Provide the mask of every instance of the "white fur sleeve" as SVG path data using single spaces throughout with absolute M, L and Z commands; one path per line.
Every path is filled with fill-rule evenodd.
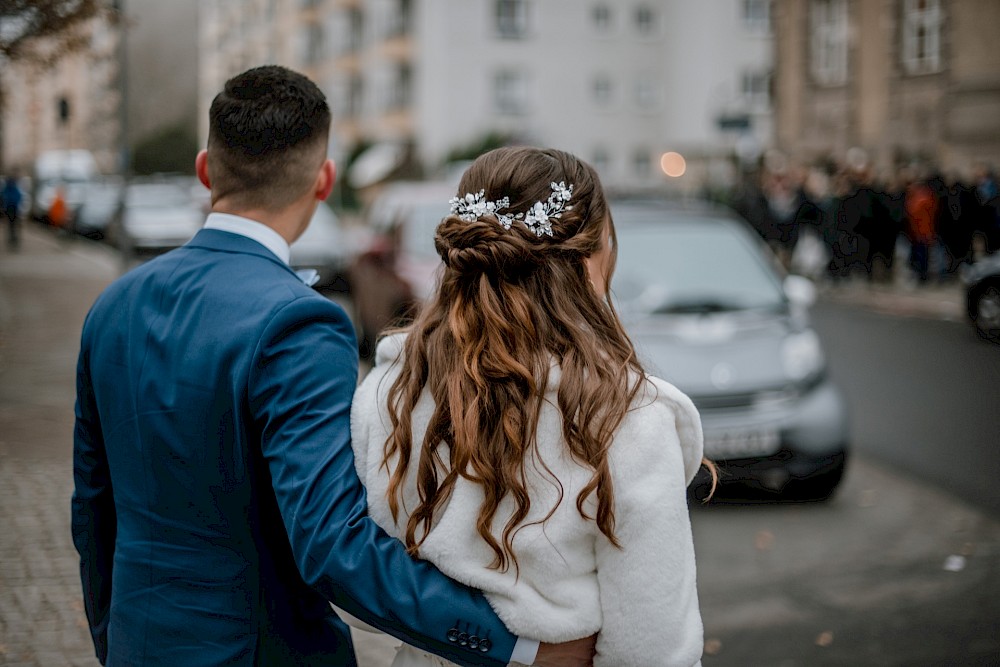
M 367 465 L 370 431 L 370 422 L 377 410 L 376 398 L 377 388 L 377 381 L 373 371 L 363 380 L 356 390 L 353 398 L 351 412 L 351 439 L 355 462 L 355 467 L 363 484 L 367 486 Z
M 380 385 L 384 381 L 388 367 L 397 362 L 406 336 L 398 334 L 382 339 L 377 346 L 375 365 L 356 389 L 352 403 L 351 417 L 352 443 L 355 459 L 355 467 L 362 482 L 367 488 L 369 480 L 367 464 L 369 456 L 369 450 L 375 443 L 370 443 L 372 424 L 382 418 L 382 401 L 384 396 L 380 397 Z M 376 443 L 380 448 L 383 443 Z
M 620 550 L 599 534 L 596 550 L 603 624 L 598 637 L 595 667 L 629 666 L 634 667 L 690 667 L 699 663 L 703 648 L 703 631 L 697 595 L 695 557 L 685 489 L 701 459 L 702 439 L 700 420 L 691 401 L 668 383 L 651 378 L 646 399 L 627 416 L 611 447 L 610 462 L 615 498 L 615 533 L 621 545 Z

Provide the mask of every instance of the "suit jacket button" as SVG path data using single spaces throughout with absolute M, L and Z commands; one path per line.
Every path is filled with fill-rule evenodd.
M 464 646 L 468 645 L 469 641 L 469 637 L 468 633 L 462 632 L 458 635 L 458 643 L 460 646 Z
M 451 628 L 447 633 L 447 639 L 451 642 L 457 642 L 459 638 L 460 634 L 458 628 Z
M 479 650 L 484 653 L 488 651 L 492 645 L 491 641 L 487 638 L 482 638 L 479 643 Z
M 470 649 L 475 650 L 477 649 L 481 640 L 477 635 L 470 635 L 469 637 L 468 644 Z

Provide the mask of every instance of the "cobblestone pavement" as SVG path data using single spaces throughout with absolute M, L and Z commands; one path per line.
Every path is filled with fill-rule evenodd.
M 72 489 L 72 441 L 75 365 L 82 322 L 90 305 L 103 288 L 120 273 L 122 265 L 116 254 L 102 245 L 56 236 L 31 224 L 26 226 L 21 249 L 15 254 L 0 245 L 0 665 L 15 667 L 97 667 L 83 608 L 77 558 L 69 529 L 69 506 Z M 355 643 L 361 667 L 373 667 L 390 664 L 397 641 L 383 635 L 356 633 Z
M 111 253 L 82 251 L 68 239 L 60 239 L 28 225 L 19 254 L 0 249 L 0 664 L 15 666 L 97 666 L 82 604 L 76 554 L 71 541 L 69 525 L 69 503 L 72 487 L 71 453 L 73 382 L 79 332 L 86 310 L 99 292 L 117 273 L 117 266 Z

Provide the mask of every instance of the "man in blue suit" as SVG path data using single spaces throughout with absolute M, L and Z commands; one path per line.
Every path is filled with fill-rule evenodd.
M 318 203 L 329 195 L 336 174 L 326 155 L 330 115 L 322 93 L 305 77 L 280 67 L 261 67 L 232 78 L 211 105 L 208 148 L 197 156 L 197 174 L 212 191 L 212 214 L 191 242 L 124 275 L 99 297 L 84 323 L 78 367 L 72 511 L 73 539 L 80 556 L 85 606 L 99 660 L 107 665 L 350 665 L 357 664 L 349 632 L 327 601 L 398 638 L 460 664 L 500 666 L 512 661 L 566 667 L 591 664 L 593 638 L 554 647 L 511 635 L 480 593 L 450 580 L 426 563 L 413 560 L 366 516 L 366 495 L 356 475 L 350 444 L 349 413 L 357 376 L 356 341 L 344 311 L 306 286 L 288 266 L 288 246 L 304 231 Z

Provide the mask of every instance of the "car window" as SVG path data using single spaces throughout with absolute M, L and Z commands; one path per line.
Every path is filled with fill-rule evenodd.
M 734 222 L 710 217 L 682 217 L 671 213 L 631 210 L 613 210 L 619 249 L 612 285 L 615 297 L 624 309 L 666 313 L 701 312 L 785 307 L 785 299 L 779 278 L 762 254 L 762 248 Z
M 126 206 L 130 208 L 161 208 L 184 207 L 191 205 L 190 199 L 184 191 L 174 186 L 149 186 L 137 185 L 130 188 L 126 197 Z

